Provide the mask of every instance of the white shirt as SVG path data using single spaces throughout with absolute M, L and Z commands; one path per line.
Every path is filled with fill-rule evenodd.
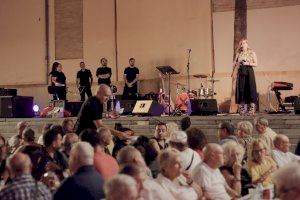
M 154 180 L 149 178 L 143 182 L 143 188 L 140 193 L 140 197 L 139 200 L 164 200 L 166 199 L 175 200 L 174 198 L 168 190 L 166 190 L 162 187 Z
M 205 193 L 207 193 L 210 199 L 221 200 L 229 200 L 231 199 L 226 190 L 225 185 L 226 187 L 226 182 L 224 178 L 219 169 L 213 169 L 209 167 L 206 163 L 203 162 L 196 166 L 192 174 L 193 179 L 198 185 L 202 187 Z
M 196 192 L 191 186 L 187 186 L 181 185 L 175 183 L 169 179 L 165 177 L 161 174 L 159 174 L 156 180 L 160 185 L 171 193 L 175 198 L 175 199 L 186 200 L 198 200 L 198 196 Z M 165 198 L 166 200 L 168 199 L 166 198 Z
M 263 140 L 266 144 L 268 148 L 268 153 L 271 153 L 271 150 L 274 146 L 273 142 L 275 138 L 278 135 L 270 128 L 268 126 L 263 134 L 259 134 L 258 137 L 258 138 Z
M 198 153 L 191 149 L 192 148 L 188 148 L 181 152 L 180 153 L 180 157 L 182 161 L 182 165 L 183 169 L 188 171 L 191 174 L 194 168 L 202 161 Z M 190 167 L 189 168 L 189 169 L 186 168 Z
M 283 152 L 278 149 L 273 149 L 272 152 L 272 158 L 274 159 L 278 166 L 279 167 L 285 166 L 286 164 L 294 162 L 300 160 L 300 156 L 298 156 L 290 152 L 286 152 L 286 153 Z

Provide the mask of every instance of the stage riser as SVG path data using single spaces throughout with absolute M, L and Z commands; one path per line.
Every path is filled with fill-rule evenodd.
M 137 135 L 141 135 L 152 136 L 155 126 L 159 122 L 174 122 L 180 124 L 181 117 L 140 117 L 124 116 L 120 118 L 115 120 L 104 120 L 104 123 L 114 128 L 114 123 L 120 123 L 124 126 L 133 129 Z M 248 120 L 252 122 L 254 117 L 249 116 L 245 117 L 232 115 L 228 116 L 191 116 L 192 125 L 201 128 L 208 138 L 209 142 L 218 142 L 217 134 L 218 128 L 218 124 L 224 121 L 230 121 L 235 125 L 239 122 L 244 120 Z M 278 133 L 284 134 L 288 136 L 292 144 L 291 150 L 294 150 L 295 146 L 300 138 L 300 115 L 290 115 L 292 116 L 285 115 L 281 116 L 271 115 L 264 116 L 269 119 L 270 125 L 271 128 Z M 37 139 L 45 123 L 51 123 L 60 124 L 63 119 L 46 119 L 0 119 L 0 133 L 6 138 L 8 138 L 15 134 L 17 130 L 16 127 L 17 122 L 23 120 L 28 121 L 31 127 L 35 130 L 37 134 Z M 254 129 L 254 136 L 258 135 Z M 75 121 L 77 118 L 71 118 Z

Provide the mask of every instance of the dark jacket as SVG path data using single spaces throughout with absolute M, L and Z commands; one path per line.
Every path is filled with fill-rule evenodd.
M 84 166 L 79 169 L 74 175 L 66 179 L 57 190 L 54 194 L 53 199 L 54 200 L 72 200 L 76 199 L 81 200 L 92 200 L 96 199 L 98 200 L 104 198 L 104 193 L 103 189 L 104 181 L 103 177 L 95 170 L 94 166 L 90 165 L 88 166 Z

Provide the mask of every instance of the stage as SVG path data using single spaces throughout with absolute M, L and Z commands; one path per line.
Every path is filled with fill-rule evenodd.
M 166 122 L 164 123 L 173 122 L 179 124 L 183 116 L 175 116 L 177 117 L 169 116 L 154 117 L 148 116 L 149 117 L 127 116 L 121 116 L 120 118 L 112 120 L 113 119 L 104 119 L 104 123 L 112 127 L 113 127 L 115 123 L 120 123 L 124 126 L 133 129 L 137 135 L 142 135 L 151 136 L 154 131 L 155 125 L 159 122 Z M 237 115 L 219 115 L 215 116 L 191 116 L 192 126 L 195 126 L 201 128 L 207 137 L 210 142 L 217 142 L 217 128 L 219 123 L 223 121 L 230 121 L 236 125 L 239 121 L 246 120 L 253 122 L 254 116 L 248 116 L 244 117 Z M 292 145 L 291 150 L 293 151 L 297 143 L 300 138 L 300 115 L 281 115 L 264 115 L 269 121 L 271 127 L 275 132 L 287 135 L 290 139 Z M 40 135 L 42 128 L 45 123 L 61 123 L 64 118 L 0 118 L 0 132 L 6 139 L 17 133 L 16 123 L 23 120 L 28 122 L 29 124 L 37 133 L 36 138 Z M 70 118 L 75 121 L 77 118 Z M 257 135 L 256 131 L 254 131 L 254 135 Z

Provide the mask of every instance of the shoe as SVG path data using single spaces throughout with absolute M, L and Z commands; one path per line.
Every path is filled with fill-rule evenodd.
M 240 104 L 238 109 L 239 113 L 241 116 L 245 116 L 247 112 L 247 104 Z
M 255 103 L 251 103 L 250 105 L 248 114 L 251 115 L 255 115 L 256 110 L 256 106 Z

